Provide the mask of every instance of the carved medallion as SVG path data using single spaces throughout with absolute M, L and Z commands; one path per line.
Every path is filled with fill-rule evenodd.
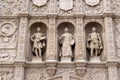
M 100 0 L 85 0 L 86 4 L 90 5 L 91 6 L 95 6 L 99 4 L 100 2 Z
M 67 11 L 72 9 L 73 7 L 73 0 L 59 0 L 59 5 L 60 9 Z
M 44 6 L 47 2 L 49 0 L 32 0 L 34 5 L 39 6 L 39 7 Z
M 9 23 L 3 23 L 0 27 L 0 34 L 3 36 L 11 36 L 13 33 L 14 35 L 14 33 L 16 29 L 16 28 L 13 24 Z

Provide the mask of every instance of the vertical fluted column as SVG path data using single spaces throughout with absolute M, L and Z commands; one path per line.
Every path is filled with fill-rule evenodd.
M 51 15 L 53 14 L 49 15 L 48 14 L 49 20 L 49 25 L 47 35 L 48 33 L 47 40 L 47 58 L 46 56 L 47 61 L 52 61 L 50 60 L 55 61 L 56 61 L 57 48 L 56 45 L 56 15 Z

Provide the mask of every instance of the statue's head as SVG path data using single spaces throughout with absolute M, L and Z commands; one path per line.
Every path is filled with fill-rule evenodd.
M 37 29 L 37 30 L 39 33 L 41 29 L 40 28 L 39 26 Z
M 70 29 L 66 28 L 65 27 L 64 32 L 68 32 L 69 30 Z
M 96 32 L 96 28 L 94 26 L 92 29 L 93 32 Z

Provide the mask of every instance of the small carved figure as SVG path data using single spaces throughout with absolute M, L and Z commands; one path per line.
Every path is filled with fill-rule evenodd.
M 61 56 L 64 57 L 72 57 L 73 56 L 72 51 L 72 45 L 74 45 L 75 44 L 74 37 L 71 33 L 70 34 L 68 28 L 65 28 L 64 33 L 60 36 L 59 41 L 62 46 L 61 49 L 60 58 Z
M 31 41 L 33 42 L 33 46 L 32 50 L 35 54 L 35 56 L 40 57 L 41 57 L 42 49 L 43 48 L 45 47 L 45 40 L 46 38 L 42 32 L 40 32 L 40 27 L 38 27 L 37 30 L 38 31 L 31 36 Z
M 87 40 L 87 48 L 90 49 L 90 56 L 95 56 L 93 55 L 98 56 L 99 53 L 100 55 L 101 49 L 103 49 L 102 43 L 99 33 L 96 32 L 96 28 L 94 26 L 92 29 L 92 33 L 89 34 Z

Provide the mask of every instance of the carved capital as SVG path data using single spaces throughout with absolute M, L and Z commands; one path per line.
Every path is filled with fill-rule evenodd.
M 29 13 L 19 13 L 18 17 L 21 18 L 21 17 L 25 17 L 30 18 L 30 17 Z
M 114 13 L 103 13 L 103 17 L 114 17 Z

